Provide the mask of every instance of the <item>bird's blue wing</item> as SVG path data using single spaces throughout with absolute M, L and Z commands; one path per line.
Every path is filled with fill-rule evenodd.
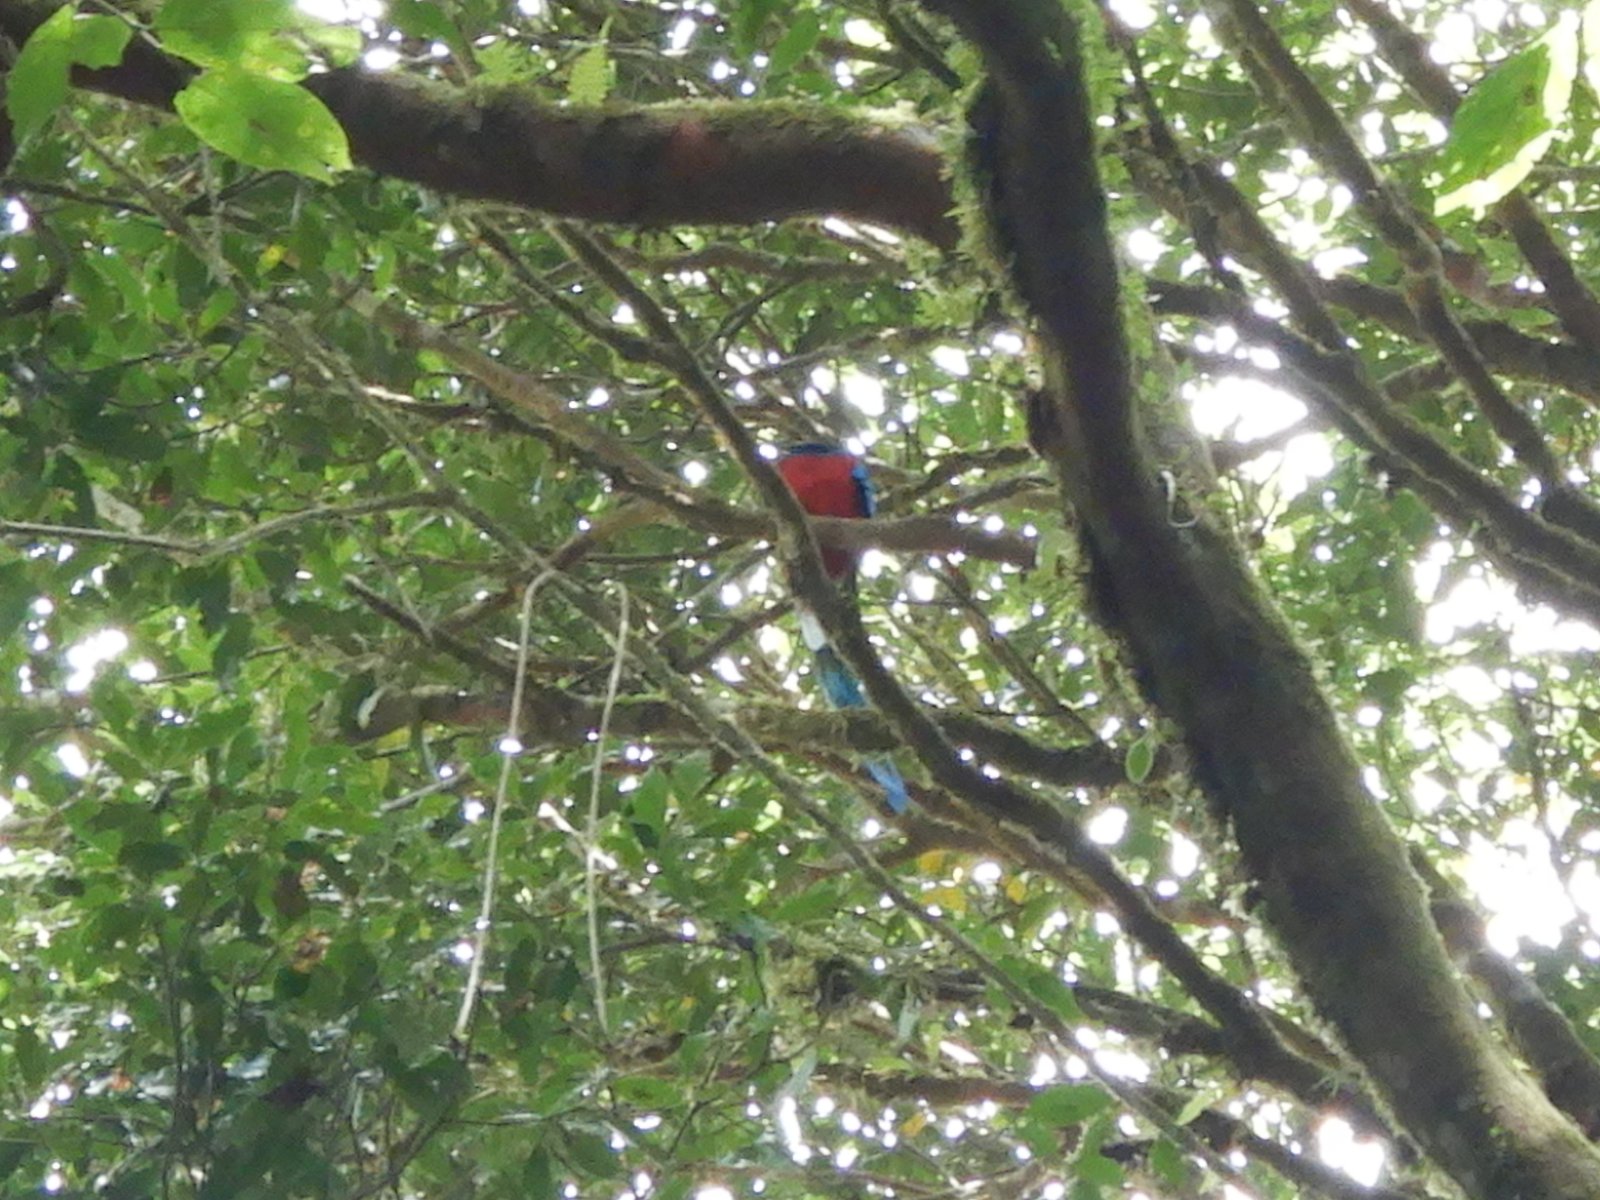
M 865 464 L 857 460 L 850 475 L 856 486 L 859 514 L 865 518 L 869 518 L 875 515 L 877 507 L 875 490 Z

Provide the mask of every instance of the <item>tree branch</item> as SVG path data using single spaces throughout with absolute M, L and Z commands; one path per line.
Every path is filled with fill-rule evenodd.
M 325 103 L 345 129 L 354 161 L 368 169 L 464 198 L 502 202 L 537 211 L 585 220 L 647 226 L 674 224 L 752 224 L 787 218 L 835 215 L 910 232 L 946 249 L 954 247 L 958 234 L 941 174 L 944 162 L 932 137 L 914 124 L 822 106 L 803 111 L 792 104 L 768 104 L 575 107 L 544 103 L 511 86 L 469 92 L 399 75 L 349 67 L 309 76 L 303 85 Z M 73 71 L 80 86 L 168 110 L 193 73 L 193 69 L 136 39 L 118 67 Z M 0 0 L 0 33 L 19 45 L 62 4 L 54 0 Z
M 1034 445 L 1051 460 L 1078 512 L 1102 613 L 1127 642 L 1144 689 L 1184 732 L 1205 792 L 1232 821 L 1246 867 L 1263 893 L 1265 912 L 1311 997 L 1373 1079 L 1401 1122 L 1468 1194 L 1485 1199 L 1519 1193 L 1574 1197 L 1600 1192 L 1600 1157 L 1490 1039 L 1452 968 L 1398 838 L 1374 805 L 1310 664 L 1266 602 L 1235 547 L 1205 516 L 1183 526 L 1170 522 L 1142 436 L 1121 318 L 1121 291 L 1096 168 L 1095 117 L 1087 96 L 1079 30 L 1065 11 L 1028 0 L 924 0 L 954 21 L 981 53 L 992 82 L 973 116 L 981 167 L 989 172 L 985 216 L 1009 253 L 1012 281 L 1038 322 L 1049 384 L 1031 413 Z M 1297 265 L 1284 274 L 1313 321 L 1322 313 Z M 1323 316 L 1313 334 L 1331 356 L 1344 348 L 1336 328 Z

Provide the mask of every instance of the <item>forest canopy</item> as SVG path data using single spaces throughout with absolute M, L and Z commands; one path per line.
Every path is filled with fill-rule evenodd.
M 109 1198 L 577 1197 L 1479 1198 L 1600 1198 L 1600 934 L 1600 509 L 1593 484 L 1600 424 L 1600 3 L 1148 0 L 0 0 L 0 363 L 0 1191 Z M 871 470 L 877 514 L 809 518 L 772 465 L 787 446 L 837 444 Z M 868 703 L 829 709 L 798 619 L 812 613 Z M 883 764 L 905 776 L 910 809 L 885 804 Z

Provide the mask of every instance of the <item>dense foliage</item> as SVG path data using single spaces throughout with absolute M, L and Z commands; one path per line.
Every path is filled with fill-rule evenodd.
M 1143 695 L 1050 470 L 1030 447 L 1025 398 L 1041 384 L 1029 312 L 1004 275 L 1023 254 L 962 164 L 980 59 L 936 13 L 896 0 L 278 2 L 169 0 L 164 4 L 0 5 L 12 52 L 0 343 L 0 840 L 0 1175 L 5 1193 L 146 1197 L 1435 1195 L 1458 1185 L 1398 1128 L 1262 923 L 1260 881 L 1191 777 L 1192 747 Z M 1218 473 L 1172 467 L 1174 527 L 1206 517 L 1228 531 L 1312 662 L 1378 805 L 1412 854 L 1450 948 L 1554 1101 L 1584 1128 L 1600 1127 L 1596 1031 L 1600 808 L 1593 502 L 1600 323 L 1582 281 L 1600 261 L 1592 94 L 1575 11 L 1478 3 L 1274 7 L 1275 36 L 1354 134 L 1348 146 L 1263 94 L 1292 85 L 1241 7 L 1181 2 L 1081 12 L 1130 336 L 1147 402 L 1181 396 L 1208 438 Z M 763 446 L 844 437 L 872 463 L 886 530 L 868 534 L 858 604 L 881 659 L 967 760 L 1036 800 L 1003 813 L 956 792 L 892 722 L 825 712 L 796 633 L 783 555 L 793 532 L 715 430 L 719 403 Z M 722 147 L 772 136 L 929 159 L 922 197 L 820 172 L 809 217 L 767 223 L 736 210 L 772 184 Z M 519 120 L 580 123 L 535 152 L 559 198 L 524 202 L 487 179 Z M 860 760 L 888 749 L 912 782 L 914 812 L 891 821 Z M 1528 265 L 1518 220 L 1548 221 L 1570 294 Z M 406 77 L 418 111 L 362 110 L 361 89 Z M 1419 296 L 1443 279 L 1464 356 Z M 1454 90 L 1486 78 L 1441 149 Z M 482 162 L 449 153 L 461 113 Z M 653 143 L 628 140 L 659 109 L 674 114 Z M 1358 182 L 1376 169 L 1402 226 Z M 1405 58 L 1407 27 L 1433 40 L 1433 57 Z M 1437 219 L 1435 197 L 1480 188 Z

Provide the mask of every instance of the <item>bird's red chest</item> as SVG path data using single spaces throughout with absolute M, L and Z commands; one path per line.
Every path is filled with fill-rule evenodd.
M 853 474 L 856 464 L 852 456 L 840 455 L 796 455 L 780 459 L 775 466 L 795 494 L 803 508 L 812 515 L 845 518 L 863 517 L 859 485 Z

